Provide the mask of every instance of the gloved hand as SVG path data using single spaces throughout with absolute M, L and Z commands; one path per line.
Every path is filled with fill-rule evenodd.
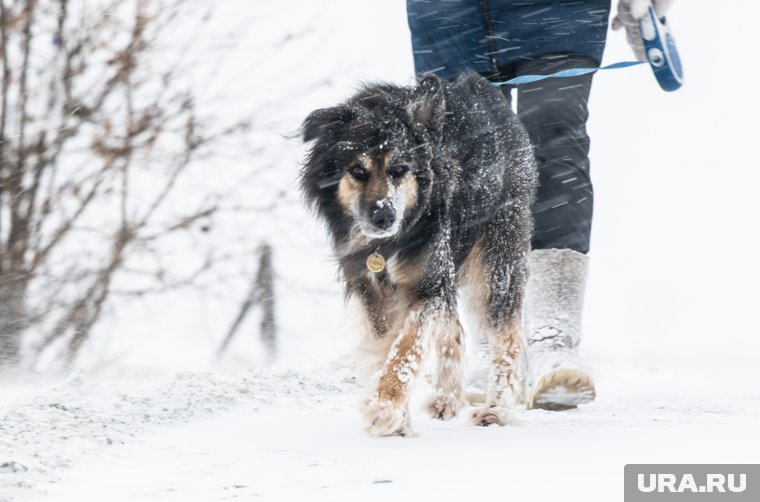
M 626 32 L 627 40 L 634 52 L 636 58 L 640 61 L 646 60 L 646 56 L 641 35 L 639 20 L 646 15 L 650 2 L 654 7 L 656 12 L 659 17 L 663 17 L 672 4 L 674 0 L 619 0 L 617 15 L 613 18 L 612 25 L 612 30 L 617 30 L 624 26 Z

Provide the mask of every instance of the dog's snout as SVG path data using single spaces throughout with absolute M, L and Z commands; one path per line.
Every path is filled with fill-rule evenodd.
M 371 221 L 373 225 L 380 229 L 385 230 L 389 229 L 395 221 L 395 213 L 391 208 L 387 207 L 381 207 L 377 208 L 374 208 L 371 213 Z

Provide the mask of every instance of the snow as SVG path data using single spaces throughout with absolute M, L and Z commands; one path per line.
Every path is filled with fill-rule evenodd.
M 93 500 L 190 501 L 228 500 L 233 498 L 287 501 L 307 499 L 336 501 L 375 500 L 390 496 L 409 501 L 414 495 L 445 500 L 488 495 L 497 489 L 512 497 L 551 497 L 583 493 L 587 500 L 608 500 L 621 492 L 622 467 L 627 463 L 668 462 L 755 462 L 760 440 L 756 434 L 760 405 L 754 394 L 757 373 L 744 368 L 703 365 L 655 357 L 640 365 L 597 362 L 599 401 L 572 412 L 520 411 L 521 426 L 480 428 L 469 425 L 466 415 L 449 422 L 435 421 L 416 411 L 413 418 L 417 438 L 373 438 L 362 432 L 356 405 L 363 394 L 350 367 L 336 364 L 307 371 L 250 371 L 233 374 L 185 374 L 169 380 L 96 382 L 81 378 L 32 394 L 34 398 L 14 404 L 2 417 L 4 444 L 19 452 L 10 458 L 28 470 L 16 473 L 0 472 L 1 492 L 6 500 L 73 501 Z M 418 410 L 431 387 L 423 382 L 414 398 L 411 410 Z
M 465 415 L 451 422 L 434 422 L 418 411 L 431 388 L 423 381 L 411 402 L 416 438 L 372 438 L 363 433 L 357 403 L 366 396 L 349 364 L 339 364 L 357 338 L 344 311 L 325 234 L 300 204 L 294 181 L 302 150 L 292 134 L 309 111 L 346 99 L 363 79 L 409 83 L 412 62 L 402 0 L 298 1 L 287 5 L 264 1 L 245 14 L 239 4 L 220 2 L 215 25 L 233 29 L 244 38 L 233 59 L 208 86 L 224 92 L 219 111 L 256 110 L 261 120 L 251 139 L 264 146 L 254 165 L 267 167 L 267 187 L 285 194 L 275 213 L 250 225 L 250 231 L 272 239 L 275 249 L 282 342 L 280 362 L 265 368 L 255 346 L 233 345 L 234 359 L 217 366 L 210 360 L 246 291 L 247 281 L 229 283 L 222 276 L 208 297 L 177 296 L 126 306 L 100 328 L 105 341 L 93 347 L 78 372 L 65 381 L 13 383 L 0 386 L 0 501 L 205 501 L 237 498 L 267 500 L 349 500 L 501 498 L 619 500 L 625 463 L 758 463 L 760 411 L 760 337 L 756 309 L 760 271 L 757 259 L 757 118 L 760 114 L 752 50 L 759 5 L 730 0 L 711 10 L 691 2 L 676 3 L 670 16 L 686 68 L 687 85 L 673 95 L 660 91 L 646 67 L 600 73 L 592 92 L 590 128 L 596 203 L 584 340 L 581 349 L 595 372 L 598 400 L 569 412 L 517 411 L 523 426 L 485 429 L 469 426 Z M 621 33 L 611 33 L 606 63 L 631 58 Z M 245 29 L 253 15 L 259 30 Z

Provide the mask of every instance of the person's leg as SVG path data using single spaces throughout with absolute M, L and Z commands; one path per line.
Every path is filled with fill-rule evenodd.
M 586 129 L 588 114 L 587 106 L 593 75 L 586 75 L 572 78 L 552 78 L 518 87 L 517 109 L 520 120 L 526 128 L 534 145 L 539 172 L 539 187 L 534 207 L 534 226 L 533 249 L 569 249 L 586 254 L 589 250 L 593 203 L 593 192 L 589 171 L 589 150 L 590 142 Z M 518 75 L 552 73 L 570 68 L 595 67 L 596 62 L 585 56 L 547 56 L 518 64 Z
M 451 80 L 467 70 L 474 70 L 484 75 L 494 72 L 490 59 L 482 55 L 489 51 L 488 37 L 483 16 L 484 16 L 480 0 L 462 0 L 455 2 L 441 2 L 425 0 L 407 0 L 407 18 L 411 36 L 415 73 L 434 73 L 442 78 Z
M 525 305 L 528 346 L 527 353 L 526 403 L 528 407 L 564 409 L 591 401 L 596 396 L 593 383 L 578 357 L 577 348 L 581 338 L 581 324 L 593 206 L 593 191 L 589 173 L 589 138 L 585 128 L 588 115 L 587 105 L 593 76 L 588 75 L 572 78 L 550 79 L 519 87 L 517 94 L 518 115 L 527 129 L 534 144 L 539 172 L 539 186 L 534 209 L 534 225 L 533 250 L 529 258 L 529 278 L 526 290 Z M 517 74 L 548 74 L 569 68 L 592 67 L 598 64 L 587 56 L 543 56 L 517 65 Z

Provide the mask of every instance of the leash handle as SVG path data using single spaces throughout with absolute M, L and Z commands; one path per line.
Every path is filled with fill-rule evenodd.
M 645 54 L 659 84 L 664 91 L 671 92 L 680 88 L 683 83 L 683 69 L 679 54 L 665 17 L 659 18 L 653 6 L 650 4 L 647 14 L 640 21 L 640 25 Z
M 683 84 L 683 68 L 677 48 L 665 17 L 659 18 L 650 2 L 647 13 L 640 21 L 640 29 L 646 57 L 646 61 L 625 61 L 598 67 L 569 69 L 546 75 L 524 75 L 502 82 L 492 82 L 491 86 L 514 85 L 521 85 L 535 82 L 551 78 L 566 78 L 589 74 L 603 70 L 612 70 L 621 69 L 648 63 L 652 69 L 657 80 L 662 89 L 669 92 L 679 89 Z

